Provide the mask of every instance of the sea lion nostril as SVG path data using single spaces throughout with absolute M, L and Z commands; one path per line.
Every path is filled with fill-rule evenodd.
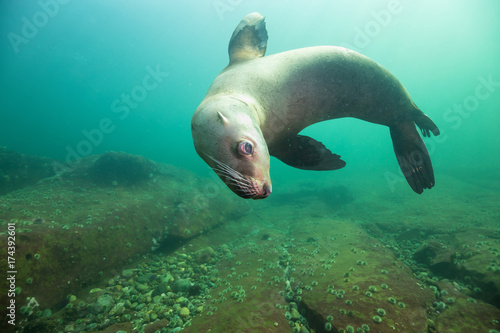
M 264 196 L 266 197 L 270 195 L 272 191 L 271 187 L 267 185 L 264 185 L 263 189 L 264 191 Z

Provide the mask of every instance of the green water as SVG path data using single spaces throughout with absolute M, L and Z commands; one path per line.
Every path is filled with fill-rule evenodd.
M 426 140 L 436 172 L 436 191 L 440 191 L 440 175 L 447 174 L 471 180 L 486 172 L 498 181 L 499 147 L 500 55 L 498 14 L 500 5 L 497 1 L 361 1 L 283 1 L 278 4 L 264 1 L 185 1 L 181 4 L 173 1 L 83 1 L 46 1 L 22 3 L 4 0 L 0 6 L 0 27 L 3 37 L 0 42 L 0 144 L 22 153 L 46 156 L 63 160 L 113 150 L 142 155 L 155 160 L 177 165 L 205 176 L 211 172 L 193 150 L 189 125 L 191 116 L 213 79 L 228 62 L 227 44 L 232 31 L 242 17 L 255 10 L 266 16 L 269 39 L 267 54 L 316 45 L 339 45 L 352 48 L 374 59 L 395 74 L 405 86 L 418 106 L 435 121 L 443 135 Z M 348 163 L 345 169 L 329 173 L 306 172 L 292 169 L 273 158 L 271 172 L 275 192 L 279 192 L 278 184 L 299 179 L 342 181 L 343 177 L 369 174 L 371 178 L 384 180 L 387 172 L 401 177 L 387 128 L 351 119 L 342 119 L 315 125 L 305 130 L 308 134 L 323 142 Z M 153 70 L 158 76 L 147 78 Z M 128 103 L 123 94 L 132 95 Z
M 145 173 L 148 183 L 141 187 L 120 187 L 114 178 L 112 184 L 82 186 L 53 179 L 1 197 L 0 224 L 15 220 L 26 239 L 18 244 L 35 244 L 29 231 L 51 234 L 76 235 L 80 227 L 88 244 L 68 250 L 66 236 L 46 242 L 34 250 L 43 253 L 31 260 L 31 249 L 19 246 L 19 264 L 55 264 L 66 279 L 52 310 L 67 309 L 64 293 L 90 294 L 68 279 L 74 277 L 63 264 L 78 256 L 100 265 L 84 267 L 97 270 L 78 282 L 89 287 L 115 288 L 101 280 L 125 275 L 117 263 L 116 269 L 101 271 L 101 258 L 120 263 L 130 254 L 119 250 L 100 253 L 114 244 L 141 254 L 139 236 L 147 237 L 148 264 L 142 264 L 130 274 L 174 274 L 169 281 L 189 278 L 176 262 L 194 264 L 200 249 L 214 254 L 203 279 L 225 277 L 231 268 L 252 279 L 257 267 L 269 269 L 258 287 L 247 281 L 246 290 L 265 290 L 266 311 L 258 312 L 259 306 L 241 310 L 229 299 L 211 319 L 200 311 L 171 326 L 173 332 L 194 318 L 194 331 L 203 329 L 204 322 L 221 324 L 246 315 L 249 323 L 269 324 L 263 320 L 252 320 L 263 313 L 270 325 L 292 332 L 283 310 L 274 304 L 283 302 L 284 283 L 273 285 L 274 274 L 289 276 L 313 285 L 312 277 L 298 272 L 307 271 L 340 253 L 337 266 L 325 275 L 315 275 L 317 290 L 329 290 L 332 279 L 338 285 L 351 273 L 363 283 L 386 283 L 379 268 L 395 269 L 389 284 L 409 305 L 405 311 L 391 307 L 390 320 L 408 321 L 417 313 L 416 325 L 432 328 L 427 319 L 436 320 L 437 328 L 462 325 L 463 332 L 475 332 L 465 326 L 499 329 L 499 274 L 500 110 L 500 1 L 428 0 L 291 1 L 237 0 L 140 1 L 54 0 L 28 1 L 2 0 L 0 10 L 0 145 L 16 152 L 59 160 L 58 168 L 70 166 L 79 158 L 114 151 L 140 155 L 155 161 L 175 165 L 165 174 Z M 257 11 L 265 16 L 269 37 L 267 55 L 317 45 L 335 45 L 351 48 L 371 58 L 395 74 L 409 92 L 417 106 L 437 124 L 442 135 L 424 140 L 431 156 L 436 180 L 435 187 L 417 196 L 408 185 L 399 169 L 388 128 L 355 119 L 339 119 L 312 125 L 302 133 L 322 142 L 348 163 L 345 168 L 327 173 L 295 169 L 271 157 L 272 195 L 263 201 L 237 199 L 194 151 L 189 121 L 215 77 L 228 63 L 227 45 L 234 28 L 246 14 Z M 152 229 L 164 219 L 175 239 L 175 225 L 186 243 L 167 244 L 175 253 L 152 252 L 163 235 Z M 28 293 L 50 291 L 40 286 L 44 278 L 25 279 L 35 265 L 20 271 L 18 285 L 24 287 L 18 306 L 26 305 Z M 372 323 L 373 307 L 388 306 L 386 298 L 370 303 L 362 294 L 357 325 L 367 318 L 374 331 L 393 324 L 384 318 L 384 326 Z M 308 306 L 326 319 L 332 314 L 342 327 L 351 326 L 351 316 L 339 316 L 332 304 L 309 298 Z M 427 291 L 436 285 L 455 294 L 448 311 L 442 311 L 445 298 Z M 93 225 L 92 209 L 102 204 L 111 222 Z M 134 212 L 133 218 L 119 219 L 118 210 Z M 208 284 L 202 288 L 213 288 L 215 296 L 226 286 Z M 310 327 L 325 327 L 316 319 L 309 315 Z M 371 264 L 350 269 L 360 258 Z M 62 219 L 58 205 L 68 204 Z M 437 258 L 428 257 L 426 250 L 436 250 Z M 189 174 L 212 179 L 209 184 Z M 226 209 L 238 217 L 225 219 Z M 79 316 L 58 323 L 64 326 Z M 136 265 L 135 261 L 129 256 L 127 264 Z M 202 296 L 197 304 L 209 301 Z

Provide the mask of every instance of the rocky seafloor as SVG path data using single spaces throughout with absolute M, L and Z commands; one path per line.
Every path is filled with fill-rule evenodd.
M 110 153 L 85 159 L 61 179 L 51 177 L 0 197 L 1 229 L 14 220 L 17 234 L 17 332 L 389 332 L 500 332 L 500 228 L 497 190 L 473 187 L 451 178 L 441 178 L 446 190 L 430 192 L 416 201 L 413 193 L 399 192 L 384 196 L 356 185 L 314 188 L 285 187 L 264 201 L 246 202 L 183 171 L 122 153 Z M 6 265 L 3 252 L 0 263 Z M 14 330 L 3 323 L 3 329 Z M 4 232 L 0 241 L 5 242 Z

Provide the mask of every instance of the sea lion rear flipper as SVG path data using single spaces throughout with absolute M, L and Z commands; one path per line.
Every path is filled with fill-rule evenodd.
M 230 40 L 228 49 L 230 60 L 230 65 L 243 61 L 264 56 L 267 46 L 268 37 L 266 28 L 264 18 L 261 14 L 255 12 L 244 17 L 234 31 Z
M 429 154 L 413 122 L 406 122 L 390 127 L 390 131 L 396 156 L 401 169 L 407 181 L 411 187 L 416 193 L 421 194 L 425 188 L 432 188 L 435 184 L 433 169 Z
M 344 167 L 346 163 L 341 159 L 339 155 L 334 154 L 320 142 L 307 136 L 297 135 L 297 136 L 283 141 L 283 143 L 271 151 L 271 155 L 279 159 L 283 162 L 293 167 L 306 170 L 315 170 L 319 171 L 328 170 L 335 170 Z

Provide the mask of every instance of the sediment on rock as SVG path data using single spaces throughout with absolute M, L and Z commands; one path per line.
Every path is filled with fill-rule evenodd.
M 118 271 L 124 266 L 163 246 L 175 249 L 190 239 L 240 214 L 231 203 L 234 198 L 227 191 L 215 196 L 203 192 L 204 181 L 199 179 L 192 174 L 167 165 L 160 165 L 142 157 L 120 153 L 108 153 L 82 159 L 71 168 L 51 178 L 47 178 L 31 186 L 3 195 L 0 204 L 0 243 L 6 244 L 8 223 L 16 227 L 16 285 L 19 289 L 17 311 L 28 304 L 27 297 L 34 298 L 39 305 L 39 310 L 49 309 L 55 311 L 67 303 L 66 295 L 76 294 Z M 7 267 L 7 255 L 4 251 L 0 256 L 0 266 Z M 3 293 L 0 298 L 1 304 L 6 304 L 7 293 Z M 0 287 L 7 291 L 7 283 L 4 278 L 0 283 Z M 18 313 L 19 321 L 25 317 L 27 313 Z

